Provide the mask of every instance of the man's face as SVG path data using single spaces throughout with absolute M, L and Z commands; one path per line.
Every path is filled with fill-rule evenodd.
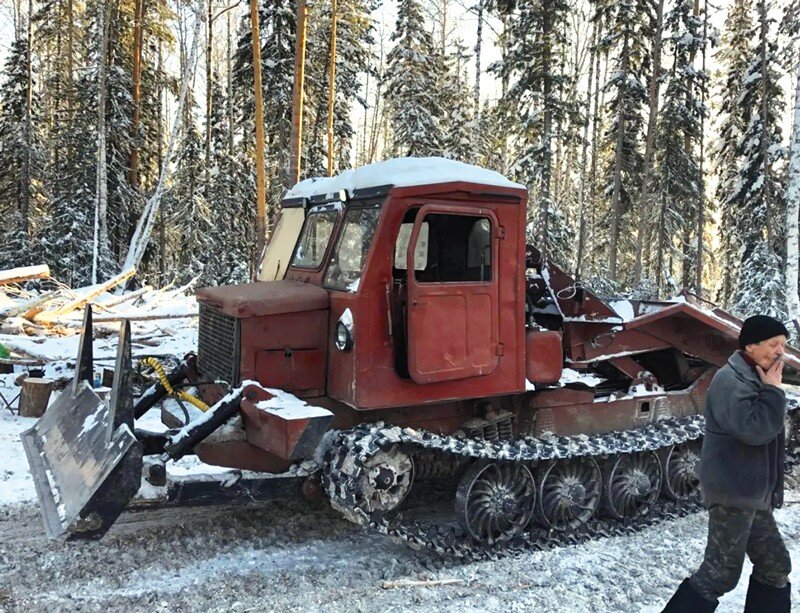
M 772 367 L 777 360 L 781 359 L 785 351 L 785 346 L 788 339 L 783 335 L 779 335 L 765 340 L 758 343 L 750 344 L 745 347 L 745 353 L 765 371 Z

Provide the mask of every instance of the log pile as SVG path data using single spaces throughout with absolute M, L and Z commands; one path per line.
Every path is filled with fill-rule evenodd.
M 117 334 L 120 320 L 126 319 L 137 322 L 197 317 L 196 307 L 172 309 L 164 307 L 176 297 L 191 291 L 194 282 L 178 288 L 170 286 L 157 289 L 147 285 L 132 291 L 121 291 L 125 284 L 135 276 L 136 270 L 131 268 L 102 283 L 87 287 L 72 289 L 54 279 L 46 265 L 38 265 L 0 271 L 0 343 L 8 343 L 8 336 L 37 338 L 74 336 L 81 332 L 83 308 L 90 303 L 95 313 L 95 339 Z M 23 360 L 38 357 L 35 352 L 27 353 L 11 346 L 13 360 Z M 141 335 L 145 337 L 153 331 L 143 331 Z M 112 293 L 116 289 L 122 293 Z

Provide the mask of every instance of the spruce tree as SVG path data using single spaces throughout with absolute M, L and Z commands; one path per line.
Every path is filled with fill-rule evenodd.
M 465 104 L 471 94 L 466 73 L 466 64 L 468 57 L 465 48 L 458 41 L 452 53 L 447 53 L 442 60 L 436 63 L 443 67 L 438 88 L 444 111 L 442 123 L 444 129 L 443 156 L 469 163 L 473 158 L 473 142 L 475 130 L 472 106 Z
M 656 147 L 656 188 L 653 195 L 657 205 L 652 208 L 658 217 L 655 221 L 656 251 L 654 276 L 660 283 L 665 277 L 665 267 L 670 258 L 670 250 L 680 263 L 684 287 L 694 278 L 693 269 L 696 259 L 696 223 L 702 190 L 697 146 L 700 138 L 700 121 L 706 112 L 701 97 L 706 83 L 706 76 L 694 67 L 694 58 L 704 45 L 701 21 L 693 15 L 693 0 L 678 0 L 665 17 L 666 48 L 672 58 L 672 66 L 665 76 L 667 85 L 659 121 L 658 136 Z
M 596 18 L 607 24 L 607 30 L 602 39 L 601 48 L 611 53 L 612 71 L 605 85 L 607 100 L 605 109 L 608 122 L 604 130 L 602 147 L 605 164 L 603 179 L 608 208 L 607 216 L 609 229 L 607 259 L 608 273 L 612 281 L 619 281 L 626 274 L 634 250 L 633 233 L 621 231 L 631 223 L 631 210 L 635 195 L 642 184 L 644 125 L 644 112 L 648 105 L 647 84 L 650 77 L 650 53 L 646 42 L 652 39 L 654 24 L 653 5 L 646 0 L 600 0 L 597 5 Z
M 437 75 L 441 69 L 441 56 L 436 53 L 431 35 L 424 20 L 420 0 L 399 0 L 395 31 L 390 38 L 396 43 L 388 55 L 388 67 L 387 100 L 391 108 L 392 150 L 395 156 L 420 156 L 441 155 L 444 145 L 444 134 L 442 124 L 443 111 L 437 90 Z
M 511 172 L 515 179 L 529 187 L 529 218 L 533 232 L 532 240 L 537 243 L 542 251 L 565 266 L 570 256 L 572 234 L 568 227 L 561 203 L 557 203 L 553 197 L 554 152 L 558 126 L 566 124 L 576 110 L 565 90 L 570 87 L 570 79 L 564 64 L 565 51 L 567 47 L 566 30 L 567 4 L 560 0 L 554 2 L 537 0 L 520 6 L 519 12 L 511 19 L 507 55 L 500 68 L 500 75 L 509 78 L 511 85 L 504 100 L 510 115 L 518 117 L 516 143 L 519 149 L 518 160 Z
M 39 129 L 39 118 L 40 102 L 36 82 L 32 86 L 30 109 L 28 99 L 28 47 L 26 38 L 21 37 L 14 40 L 3 70 L 3 82 L 0 88 L 0 213 L 5 221 L 2 227 L 2 242 L 0 246 L 0 268 L 8 268 L 29 263 L 33 256 L 31 218 L 44 206 L 45 196 L 40 189 L 45 159 L 45 151 Z
M 775 277 L 783 278 L 782 262 L 785 245 L 785 179 L 780 170 L 779 164 L 785 153 L 782 146 L 781 123 L 784 101 L 777 68 L 776 43 L 768 34 L 773 23 L 770 8 L 766 0 L 761 0 L 758 5 L 758 17 L 753 33 L 758 43 L 751 52 L 747 69 L 743 76 L 741 93 L 738 101 L 748 117 L 748 124 L 737 146 L 737 153 L 740 158 L 738 180 L 728 198 L 727 203 L 732 209 L 736 232 L 741 242 L 739 269 L 739 281 L 734 292 L 734 309 L 743 316 L 757 312 L 756 299 L 748 293 L 762 279 L 765 289 Z M 780 302 L 786 309 L 785 298 Z
M 722 275 L 718 298 L 721 303 L 728 304 L 733 296 L 741 255 L 742 242 L 735 210 L 728 202 L 737 187 L 740 163 L 739 144 L 747 127 L 749 117 L 748 112 L 741 104 L 743 78 L 752 53 L 750 40 L 753 26 L 749 2 L 745 0 L 734 0 L 725 20 L 719 50 L 716 55 L 716 60 L 721 68 L 718 74 L 718 95 L 719 105 L 715 130 L 718 135 L 712 154 L 717 181 L 715 199 L 721 207 L 721 243 L 720 252 Z

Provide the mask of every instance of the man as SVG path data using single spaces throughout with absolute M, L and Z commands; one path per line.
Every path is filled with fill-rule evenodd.
M 747 319 L 743 324 L 739 338 L 739 349 L 715 375 L 708 392 L 705 412 L 706 430 L 701 453 L 700 481 L 705 505 L 709 508 L 708 539 L 703 562 L 698 570 L 683 582 L 666 606 L 665 612 L 697 613 L 716 610 L 719 597 L 733 589 L 738 583 L 746 553 L 754 565 L 746 598 L 745 612 L 764 613 L 790 611 L 790 558 L 773 517 L 773 509 L 782 506 L 785 445 L 784 419 L 786 412 L 786 398 L 781 388 L 784 350 L 789 331 L 781 322 L 771 317 L 759 315 Z

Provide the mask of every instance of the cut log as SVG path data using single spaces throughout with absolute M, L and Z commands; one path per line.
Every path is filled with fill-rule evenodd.
M 54 298 L 60 293 L 57 291 L 51 291 L 37 297 L 19 304 L 13 304 L 0 310 L 0 318 L 11 317 L 21 315 L 27 319 L 31 318 L 43 310 L 42 305 Z
M 53 383 L 51 379 L 29 377 L 22 381 L 22 386 L 19 404 L 19 415 L 25 417 L 41 417 L 44 413 L 48 405 L 52 389 Z
M 53 321 L 59 317 L 80 308 L 101 294 L 131 278 L 136 272 L 135 268 L 131 268 L 111 279 L 94 287 L 87 293 L 57 309 L 40 313 L 35 319 L 45 321 Z
M 50 278 L 50 271 L 48 265 L 33 266 L 8 269 L 0 271 L 0 285 L 4 285 L 12 283 L 17 283 L 33 279 L 46 278 Z

